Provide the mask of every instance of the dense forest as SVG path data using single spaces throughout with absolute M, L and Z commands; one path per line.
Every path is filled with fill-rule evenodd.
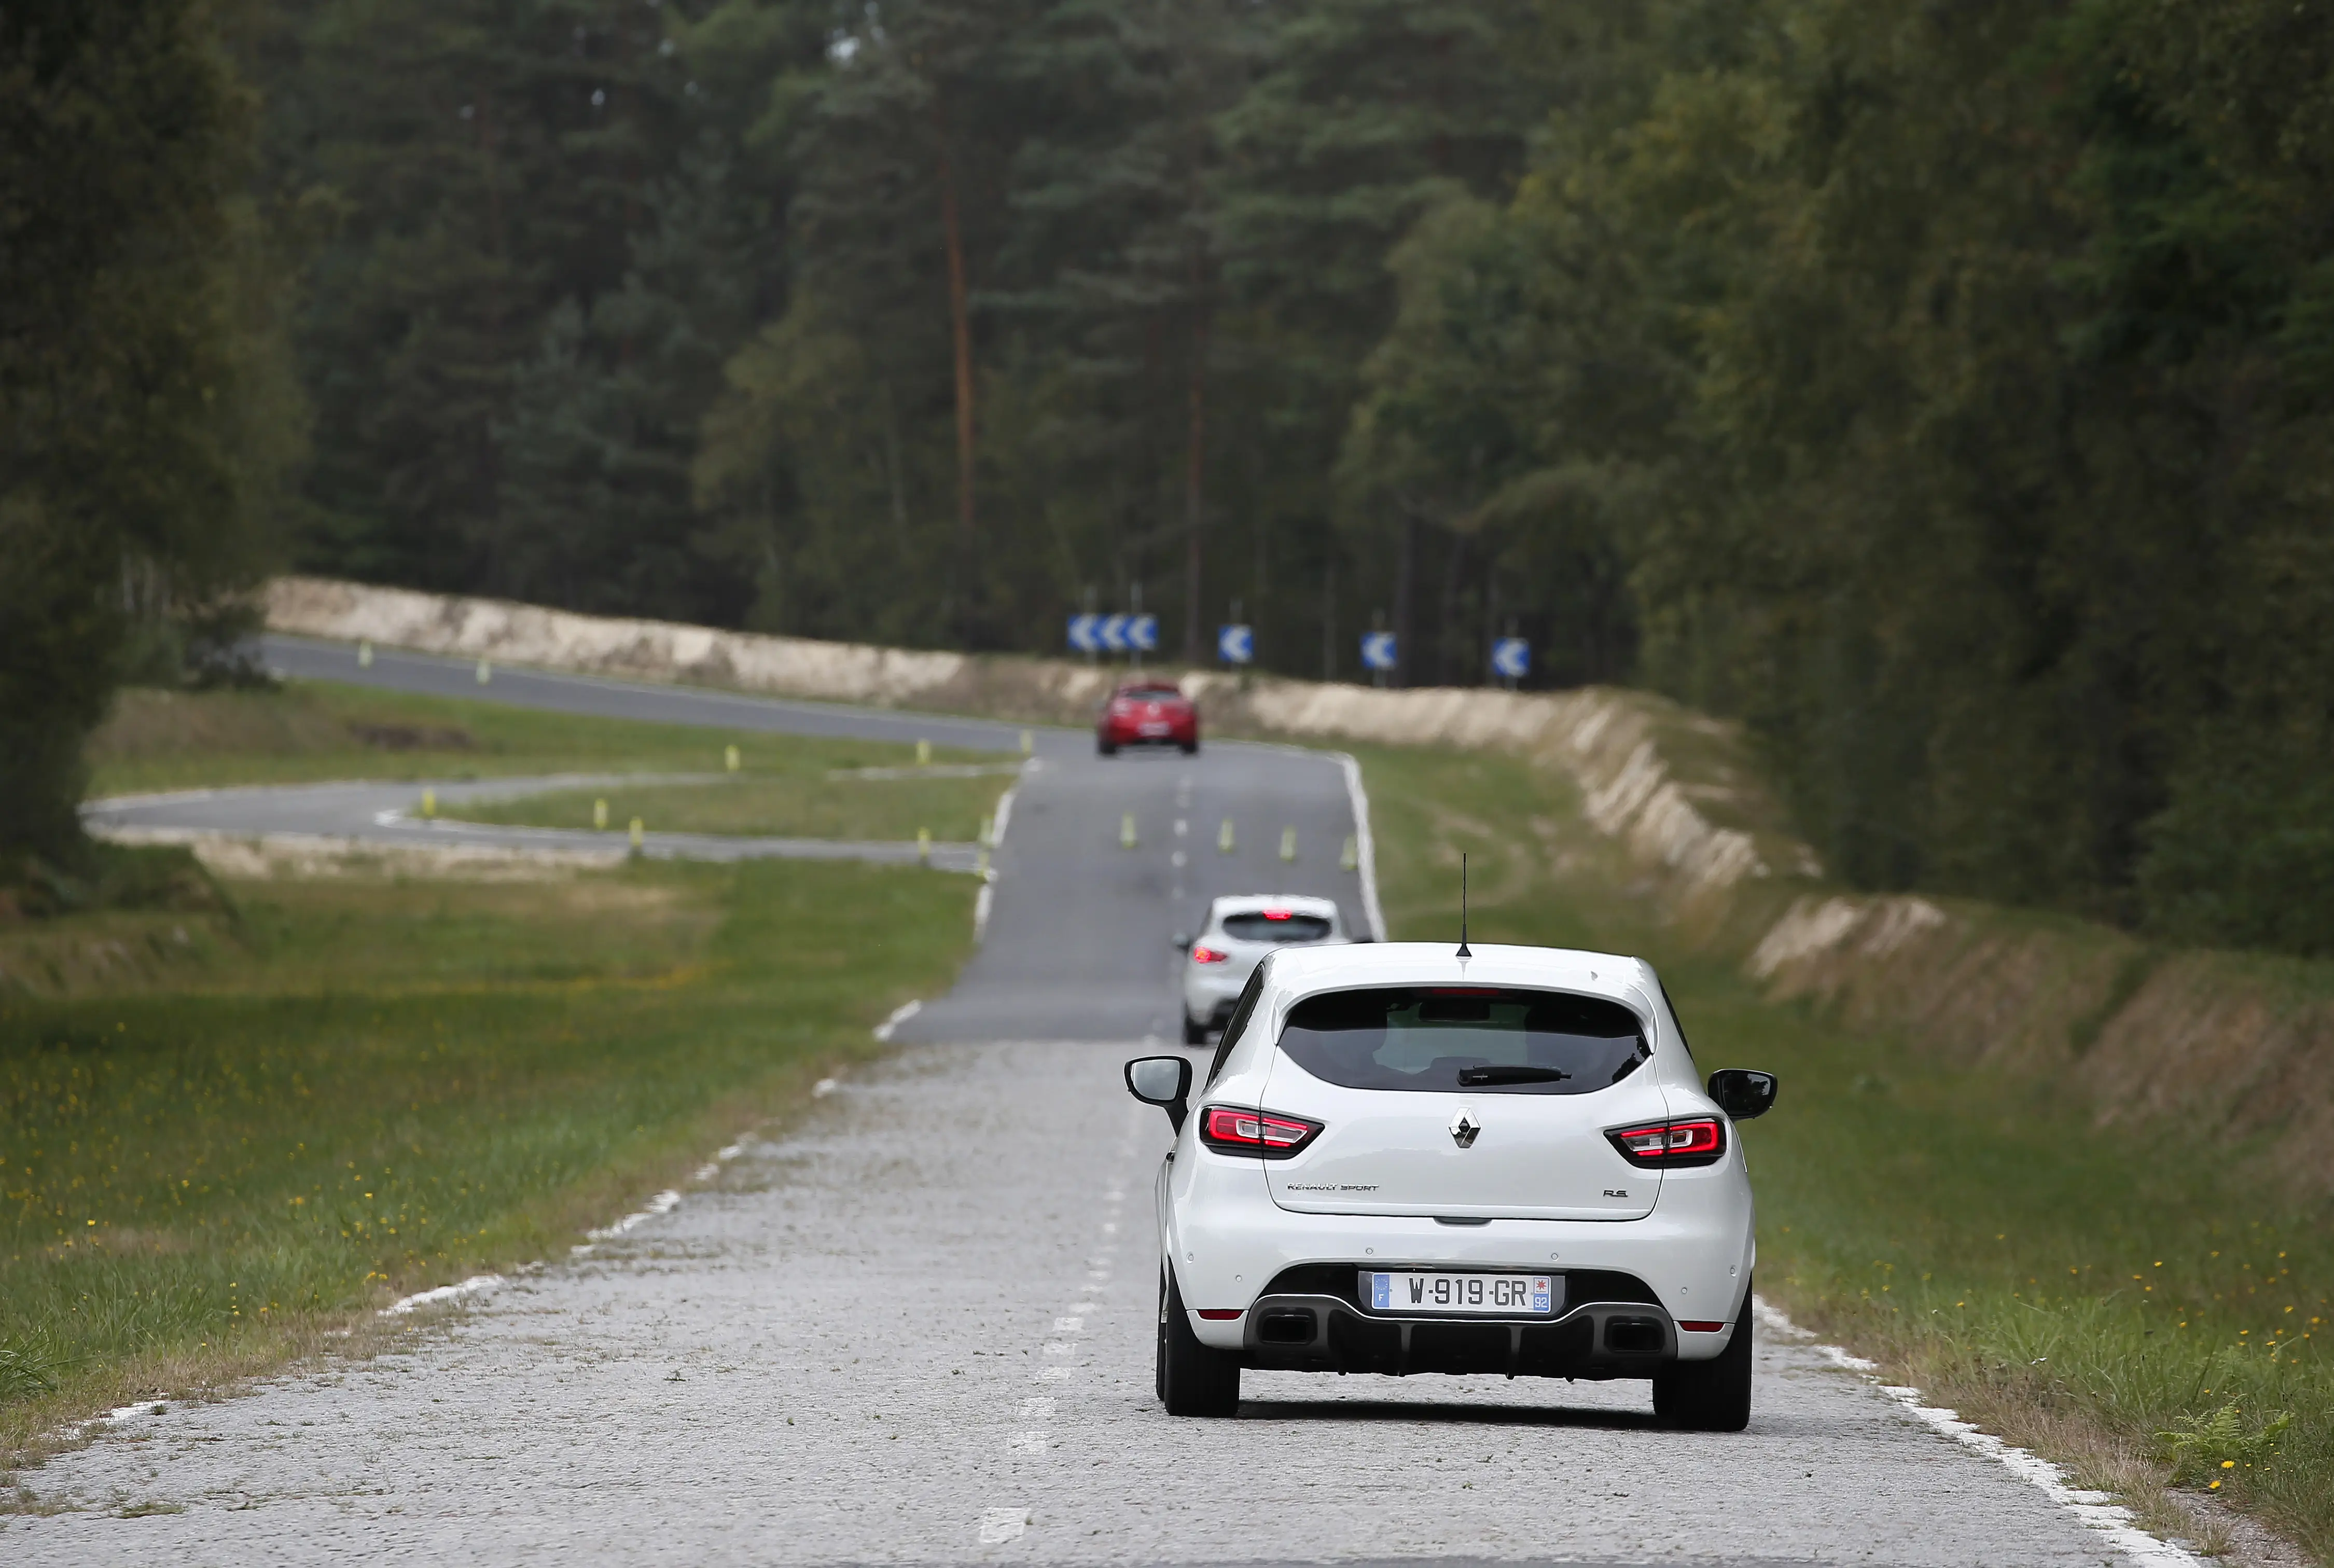
M 2334 10 L 2263 0 L 0 0 L 0 531 L 10 636 L 0 663 L 13 805 L 56 799 L 79 734 L 160 611 L 216 663 L 226 591 L 266 566 L 825 637 L 1050 652 L 1079 607 L 1156 610 L 1171 653 L 1203 653 L 1219 620 L 1251 620 L 1267 668 L 1353 679 L 1358 631 L 1398 630 L 1406 683 L 1478 683 L 1491 635 L 1529 635 L 1538 685 L 1635 681 L 1750 723 L 1832 870 L 1863 886 L 1932 887 L 2083 911 L 2181 939 L 2334 953 Z

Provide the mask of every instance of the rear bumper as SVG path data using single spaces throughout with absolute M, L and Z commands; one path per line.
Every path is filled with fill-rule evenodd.
M 1219 1349 L 1261 1351 L 1268 1295 L 1333 1296 L 1349 1288 L 1335 1276 L 1365 1268 L 1488 1270 L 1624 1277 L 1643 1286 L 1617 1302 L 1609 1278 L 1586 1292 L 1567 1284 L 1565 1318 L 1522 1324 L 1537 1363 L 1571 1361 L 1585 1369 L 1551 1376 L 1643 1376 L 1619 1368 L 1714 1358 L 1730 1341 L 1755 1260 L 1751 1196 L 1738 1166 L 1670 1174 L 1653 1214 L 1630 1221 L 1497 1220 L 1459 1226 L 1423 1217 L 1305 1214 L 1275 1205 L 1259 1166 L 1197 1152 L 1172 1167 L 1164 1212 L 1167 1246 L 1199 1339 Z M 1380 1347 L 1366 1353 L 1383 1361 L 1390 1321 L 1365 1312 L 1350 1299 L 1334 1307 L 1314 1301 L 1315 1334 L 1282 1348 L 1295 1360 L 1270 1363 L 1335 1371 L 1340 1353 L 1353 1370 L 1365 1343 Z M 1425 1352 L 1466 1361 L 1471 1370 L 1500 1371 L 1527 1348 L 1500 1325 L 1497 1348 L 1486 1349 L 1490 1336 L 1444 1333 L 1442 1328 L 1490 1326 L 1438 1318 L 1423 1348 L 1417 1331 L 1393 1334 L 1396 1356 L 1421 1371 Z M 1646 1362 L 1608 1342 L 1606 1305 L 1660 1321 L 1664 1347 Z M 1584 1350 L 1575 1326 L 1560 1344 L 1542 1341 L 1578 1313 L 1590 1337 Z M 1291 1292 L 1283 1276 L 1301 1267 L 1312 1282 Z M 1237 1319 L 1201 1319 L 1202 1310 L 1239 1310 Z M 1341 1314 L 1360 1327 L 1338 1328 Z
M 1260 1296 L 1241 1320 L 1243 1364 L 1253 1369 L 1403 1376 L 1428 1373 L 1610 1379 L 1649 1377 L 1679 1355 L 1679 1330 L 1664 1308 L 1653 1302 L 1581 1302 L 1551 1319 L 1499 1320 L 1407 1317 L 1372 1312 L 1342 1295 L 1274 1291 Z
M 1106 721 L 1097 726 L 1097 737 L 1104 741 L 1119 746 L 1167 745 L 1180 746 L 1196 742 L 1198 736 L 1197 723 L 1169 724 L 1156 732 L 1145 733 L 1143 723 L 1115 723 Z

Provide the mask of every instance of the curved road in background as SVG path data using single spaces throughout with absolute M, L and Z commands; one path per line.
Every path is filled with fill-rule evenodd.
M 1734 1436 L 1665 1432 L 1653 1424 L 1645 1385 L 1249 1374 L 1238 1420 L 1170 1419 L 1151 1392 L 1158 1260 L 1149 1190 L 1168 1128 L 1121 1088 L 1122 1041 L 1173 1034 L 1173 934 L 1219 892 L 1278 890 L 1329 894 L 1358 918 L 1359 885 L 1336 861 L 1351 823 L 1342 770 L 1324 757 L 1251 745 L 1101 761 L 1081 733 L 1043 730 L 1001 853 L 989 939 L 955 987 L 898 1031 L 914 1045 L 822 1099 L 786 1134 L 724 1151 L 689 1189 L 588 1252 L 477 1297 L 476 1308 L 384 1357 L 283 1377 L 246 1398 L 119 1415 L 93 1446 L 17 1477 L 65 1513 L 0 1518 L 0 1557 L 14 1565 L 112 1562 L 734 1564 L 1481 1560 L 1624 1563 L 2084 1564 L 2188 1561 L 2089 1527 L 2040 1491 L 1933 1430 L 1803 1342 L 1765 1337 L 1751 1430 Z M 507 670 L 480 691 L 468 664 L 383 652 L 362 672 L 347 648 L 271 639 L 270 660 L 294 674 L 618 717 L 1017 750 L 1019 728 Z M 1277 858 L 1282 827 L 1297 829 L 1297 860 Z M 1223 818 L 1236 821 L 1236 854 L 1214 849 Z

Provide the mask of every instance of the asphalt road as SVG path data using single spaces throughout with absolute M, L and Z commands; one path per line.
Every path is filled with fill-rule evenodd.
M 1208 893 L 1259 885 L 1357 896 L 1335 869 L 1343 779 L 1324 760 L 1243 747 L 1104 763 L 1055 737 L 1013 814 L 986 948 L 956 988 L 901 1031 L 923 1039 L 815 1102 L 786 1133 L 727 1151 L 677 1203 L 611 1239 L 423 1324 L 385 1356 L 305 1369 L 241 1398 L 121 1417 L 89 1447 L 19 1477 L 61 1513 L 0 1516 L 0 1558 L 14 1565 L 128 1562 L 682 1563 L 1519 1561 L 1621 1563 L 2079 1564 L 2117 1561 L 2111 1547 L 2033 1487 L 1928 1428 L 1803 1344 L 1762 1341 L 1752 1428 L 1738 1436 L 1659 1430 L 1643 1384 L 1249 1375 L 1237 1420 L 1173 1420 L 1151 1393 L 1157 1259 L 1148 1189 L 1168 1128 L 1119 1086 L 1119 1063 L 1172 1003 L 1168 936 Z M 1281 817 L 1299 829 L 1297 861 L 1276 858 Z M 1233 815 L 1239 851 L 1218 857 L 1212 829 Z M 1117 847 L 1124 811 L 1136 813 L 1137 847 Z
M 383 849 L 498 849 L 620 860 L 630 847 L 622 827 L 601 832 L 462 822 L 446 818 L 467 803 L 520 798 L 553 791 L 721 777 L 718 775 L 564 775 L 477 780 L 352 781 L 188 790 L 102 799 L 84 808 L 83 819 L 93 832 L 129 841 L 191 842 L 208 836 L 343 842 Z M 644 833 L 640 853 L 650 857 L 723 861 L 767 857 L 849 859 L 904 865 L 920 857 L 915 842 L 855 841 L 658 832 Z M 943 870 L 971 871 L 976 865 L 977 845 L 936 843 L 930 861 Z M 434 792 L 439 816 L 425 818 L 420 806 L 425 790 Z

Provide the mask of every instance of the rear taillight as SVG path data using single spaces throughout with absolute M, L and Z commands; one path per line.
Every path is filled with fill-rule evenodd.
M 1230 956 L 1227 953 L 1199 944 L 1191 949 L 1191 955 L 1193 962 L 1204 964 L 1226 963 Z
M 1321 1123 L 1305 1118 L 1247 1108 L 1214 1106 L 1203 1109 L 1200 1130 L 1201 1142 L 1216 1152 L 1270 1158 L 1288 1158 L 1305 1147 L 1324 1128 Z
M 1606 1136 L 1616 1149 L 1633 1165 L 1648 1168 L 1708 1166 L 1722 1157 L 1726 1147 L 1723 1125 L 1713 1118 L 1694 1118 L 1607 1130 Z

